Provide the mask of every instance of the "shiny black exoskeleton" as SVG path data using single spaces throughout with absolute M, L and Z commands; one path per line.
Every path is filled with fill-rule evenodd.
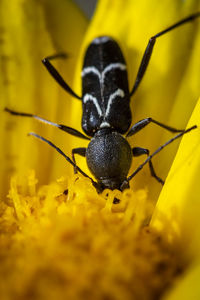
M 53 77 L 69 94 L 82 101 L 82 128 L 86 135 L 70 127 L 52 122 L 32 114 L 17 112 L 7 108 L 5 110 L 11 114 L 28 117 L 32 117 L 40 121 L 58 128 L 70 134 L 90 141 L 87 148 L 76 148 L 72 150 L 72 160 L 62 152 L 62 150 L 46 139 L 34 133 L 29 134 L 34 136 L 54 147 L 66 160 L 74 166 L 75 172 L 79 172 L 90 179 L 99 193 L 106 188 L 123 190 L 129 187 L 130 180 L 142 169 L 145 164 L 149 164 L 151 175 L 163 185 L 164 181 L 156 175 L 151 159 L 166 146 L 178 138 L 196 127 L 196 125 L 186 130 L 179 130 L 161 123 L 151 118 L 146 118 L 141 120 L 135 124 L 129 129 L 132 121 L 130 107 L 130 98 L 136 91 L 145 73 L 147 67 L 157 38 L 185 23 L 192 21 L 200 16 L 199 12 L 178 22 L 150 38 L 142 59 L 133 88 L 129 92 L 126 64 L 123 55 L 117 42 L 110 37 L 106 36 L 97 37 L 92 41 L 87 50 L 85 55 L 82 72 L 82 97 L 78 96 L 69 86 L 50 62 L 51 59 L 65 56 L 64 54 L 60 54 L 45 58 L 42 62 Z M 181 132 L 161 146 L 150 156 L 148 149 L 137 147 L 131 148 L 126 138 L 135 134 L 150 123 L 154 123 L 163 128 L 173 132 Z M 96 182 L 91 178 L 76 165 L 75 154 L 85 156 L 90 170 L 98 182 Z M 145 155 L 149 156 L 130 176 L 128 176 L 133 156 Z
M 126 133 L 131 123 L 130 98 L 128 84 L 128 79 L 125 60 L 121 51 L 117 43 L 109 37 L 105 36 L 93 39 L 86 52 L 82 72 L 82 101 L 83 105 L 82 128 L 87 135 L 92 137 L 91 141 L 88 146 L 85 153 L 88 167 L 98 181 L 98 189 L 102 190 L 106 188 L 115 189 L 119 189 L 126 178 L 132 162 L 132 151 L 129 144 L 122 134 Z
M 119 188 L 123 182 L 125 182 L 131 165 L 132 157 L 132 151 L 130 146 L 126 139 L 122 135 L 117 132 L 110 129 L 111 128 L 101 129 L 102 130 L 97 131 L 89 144 L 86 151 L 86 157 L 88 166 L 90 170 L 97 180 L 99 184 L 99 188 L 102 189 L 108 188 L 113 190 Z

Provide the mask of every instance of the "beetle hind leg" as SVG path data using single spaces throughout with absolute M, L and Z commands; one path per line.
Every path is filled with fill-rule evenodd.
M 57 83 L 67 92 L 72 96 L 80 100 L 83 98 L 79 96 L 70 88 L 70 87 L 65 81 L 58 71 L 56 69 L 52 64 L 50 61 L 51 60 L 55 58 L 59 57 L 64 54 L 49 56 L 43 59 L 42 62 L 48 71 Z

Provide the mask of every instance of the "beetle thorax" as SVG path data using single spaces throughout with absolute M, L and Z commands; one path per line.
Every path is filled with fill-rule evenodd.
M 88 167 L 95 177 L 100 185 L 104 188 L 103 189 L 107 187 L 111 189 L 120 189 L 121 184 L 123 183 L 126 178 L 131 165 L 132 157 L 132 152 L 130 146 L 124 137 L 120 134 L 112 131 L 108 129 L 102 129 L 97 132 L 94 136 L 89 144 L 86 152 L 86 156 Z

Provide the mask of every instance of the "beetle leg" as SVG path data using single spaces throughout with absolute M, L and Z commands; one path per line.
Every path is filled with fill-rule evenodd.
M 66 91 L 72 96 L 80 100 L 83 98 L 79 96 L 70 88 L 70 87 L 64 80 L 57 70 L 56 69 L 51 63 L 50 60 L 61 56 L 62 55 L 57 54 L 59 55 L 55 55 L 47 57 L 42 60 L 42 62 L 52 76 L 62 88 Z
M 144 148 L 139 147 L 136 147 L 132 148 L 132 150 L 133 156 L 137 157 L 138 156 L 145 154 L 148 156 L 149 156 L 149 150 Z M 163 186 L 164 182 L 161 178 L 157 176 L 153 166 L 153 164 L 151 160 L 149 160 L 148 165 L 149 163 L 150 172 L 152 177 L 153 177 L 159 182 L 160 182 Z
M 75 165 L 76 165 L 75 154 L 81 155 L 81 156 L 85 157 L 86 155 L 86 148 L 80 147 L 81 148 L 76 148 L 72 149 L 72 159 Z M 74 174 L 78 173 L 77 172 L 77 168 L 75 166 L 74 168 Z
M 149 162 L 152 158 L 164 148 L 175 140 L 181 137 L 185 134 L 191 131 L 192 130 L 197 128 L 197 126 L 195 125 L 180 133 L 175 136 L 169 140 L 164 144 L 160 146 L 157 150 L 147 157 L 147 159 L 131 174 L 121 185 L 120 190 L 123 190 L 124 185 L 125 187 L 128 186 L 129 181 Z
M 148 44 L 146 48 L 141 62 L 139 68 L 134 85 L 130 93 L 130 97 L 131 96 L 134 94 L 142 79 L 148 66 L 154 46 L 155 43 L 157 38 L 174 29 L 188 22 L 192 21 L 197 18 L 200 17 L 200 12 L 193 14 L 188 17 L 183 19 L 171 26 L 162 31 L 155 35 L 150 38 Z
M 69 55 L 67 53 L 63 52 L 59 52 L 59 53 L 54 54 L 46 57 L 46 59 L 50 60 L 59 59 L 59 58 L 64 59 L 68 58 Z
M 80 132 L 73 128 L 60 124 L 55 123 L 45 119 L 33 114 L 20 112 L 15 111 L 8 108 L 3 109 L 7 112 L 8 112 L 13 115 L 21 116 L 26 117 L 31 117 L 37 120 L 38 121 L 42 122 L 49 125 L 54 126 L 68 133 L 77 137 L 89 140 L 91 139 L 89 138 Z
M 29 135 L 33 136 L 45 142 L 55 149 L 56 149 L 56 151 L 60 153 L 71 165 L 73 165 L 74 168 L 85 177 L 90 179 L 93 185 L 96 186 L 96 182 L 94 182 L 92 178 L 89 176 L 76 165 L 68 156 L 64 154 L 64 152 L 50 141 L 39 135 L 35 133 L 31 132 L 27 135 Z
M 146 118 L 139 121 L 133 125 L 126 135 L 126 137 L 129 137 L 133 135 L 145 127 L 150 123 L 153 123 L 171 132 L 182 132 L 186 131 L 182 129 L 177 129 L 166 125 L 155 120 L 149 117 L 150 118 Z

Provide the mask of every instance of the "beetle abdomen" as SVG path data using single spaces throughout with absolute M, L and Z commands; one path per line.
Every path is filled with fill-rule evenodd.
M 94 39 L 87 49 L 84 61 L 82 73 L 82 89 L 83 105 L 82 128 L 89 136 L 93 136 L 96 131 L 100 128 L 112 128 L 121 133 L 125 133 L 129 128 L 131 121 L 131 113 L 129 103 L 130 101 L 128 83 L 128 79 L 125 60 L 121 51 L 117 43 L 112 38 L 105 36 Z

